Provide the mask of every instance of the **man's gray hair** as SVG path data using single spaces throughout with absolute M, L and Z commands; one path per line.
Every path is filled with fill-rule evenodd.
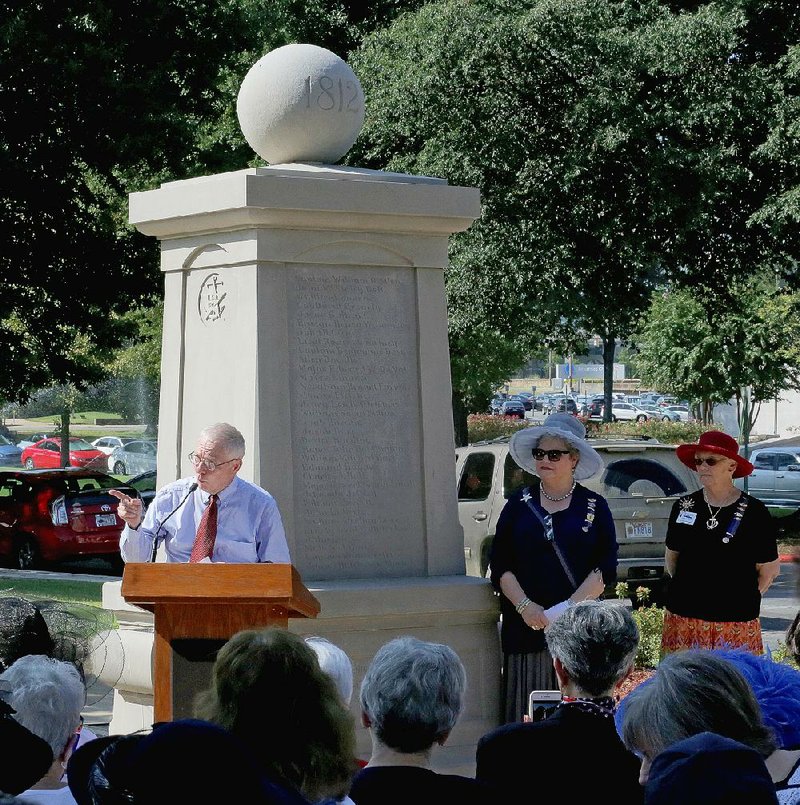
M 225 454 L 239 458 L 244 456 L 246 447 L 245 440 L 241 432 L 233 426 L 227 423 L 216 423 L 203 429 L 200 434 L 200 440 L 206 440 L 218 442 Z
M 661 660 L 653 676 L 638 686 L 623 699 L 621 736 L 627 748 L 653 756 L 674 743 L 702 732 L 713 732 L 751 747 L 766 758 L 778 747 L 774 735 L 764 721 L 759 703 L 747 679 L 733 663 L 707 650 L 688 649 L 668 654 Z
M 84 684 L 77 669 L 70 663 L 49 658 L 42 655 L 27 655 L 14 662 L 0 677 L 0 682 L 5 683 L 4 687 L 11 687 L 6 701 L 16 712 L 15 719 L 30 731 L 40 737 L 50 745 L 55 759 L 60 756 L 79 723 L 86 696 Z
M 631 667 L 638 647 L 639 631 L 631 613 L 622 605 L 596 601 L 586 601 L 574 605 L 551 623 L 545 630 L 545 637 L 550 654 L 559 660 L 576 686 L 591 697 L 609 695 L 615 685 Z
M 315 651 L 321 670 L 333 679 L 340 697 L 346 706 L 350 706 L 353 690 L 353 672 L 351 660 L 343 650 L 325 638 L 318 636 L 305 637 L 305 642 Z
M 379 649 L 365 675 L 360 688 L 360 703 L 378 740 L 385 745 L 403 753 L 415 753 L 429 750 L 435 741 L 453 729 L 463 709 L 466 686 L 466 675 L 464 667 L 455 651 L 446 645 L 421 641 L 412 637 L 400 637 L 389 642 Z

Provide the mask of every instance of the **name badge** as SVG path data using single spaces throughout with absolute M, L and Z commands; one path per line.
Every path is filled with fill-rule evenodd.
M 696 522 L 697 513 L 691 511 L 685 510 L 681 511 L 677 518 L 677 524 L 685 524 L 692 525 Z

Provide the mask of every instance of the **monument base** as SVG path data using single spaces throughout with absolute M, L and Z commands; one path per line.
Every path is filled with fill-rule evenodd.
M 358 690 L 367 667 L 380 646 L 398 636 L 411 635 L 423 640 L 448 644 L 457 652 L 467 671 L 467 698 L 463 714 L 444 747 L 433 751 L 433 766 L 439 772 L 474 775 L 475 749 L 480 737 L 501 723 L 500 684 L 501 655 L 498 630 L 499 603 L 487 580 L 464 576 L 442 576 L 421 578 L 308 582 L 307 587 L 322 605 L 318 618 L 289 620 L 289 629 L 299 635 L 322 635 L 343 649 L 351 658 L 354 670 L 354 692 L 351 710 L 356 720 L 358 757 L 367 760 L 372 748 L 368 731 L 361 726 Z M 153 719 L 152 692 L 153 619 L 151 613 L 127 604 L 120 594 L 121 582 L 109 582 L 103 586 L 103 607 L 113 612 L 119 625 L 119 656 L 106 656 L 100 679 L 115 688 L 110 734 L 123 734 L 150 727 Z

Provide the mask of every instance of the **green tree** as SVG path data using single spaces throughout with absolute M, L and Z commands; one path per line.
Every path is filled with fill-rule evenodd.
M 701 403 L 704 419 L 710 423 L 712 405 L 736 399 L 738 412 L 741 418 L 741 387 L 751 386 L 753 406 L 750 418 L 750 428 L 758 414 L 760 403 L 788 389 L 800 389 L 800 294 L 775 287 L 774 278 L 759 276 L 750 280 L 738 281 L 733 284 L 728 303 L 722 307 L 712 295 L 697 294 L 688 289 L 673 289 L 655 294 L 647 318 L 647 323 L 637 336 L 638 359 L 644 381 L 656 388 Z
M 770 251 L 766 228 L 747 223 L 768 193 L 761 171 L 754 182 L 751 152 L 766 134 L 766 123 L 758 117 L 774 100 L 772 77 L 757 66 L 731 63 L 744 19 L 740 12 L 707 5 L 690 14 L 676 14 L 658 2 L 543 0 L 527 3 L 442 1 L 398 18 L 392 26 L 367 38 L 352 60 L 371 104 L 366 126 L 348 161 L 377 168 L 443 176 L 453 183 L 480 187 L 483 213 L 470 230 L 453 239 L 447 280 L 455 394 L 468 406 L 475 392 L 463 382 L 504 368 L 494 359 L 499 339 L 545 341 L 563 322 L 603 337 L 606 393 L 610 398 L 614 347 L 637 326 L 654 288 L 668 277 L 722 288 Z

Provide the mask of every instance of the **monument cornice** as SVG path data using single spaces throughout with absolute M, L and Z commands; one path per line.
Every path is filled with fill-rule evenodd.
M 257 228 L 350 232 L 410 233 L 446 236 L 467 229 L 480 214 L 480 192 L 474 188 L 451 186 L 441 179 L 333 166 L 292 165 L 252 169 L 166 183 L 157 189 L 131 194 L 129 220 L 142 233 L 165 239 Z

